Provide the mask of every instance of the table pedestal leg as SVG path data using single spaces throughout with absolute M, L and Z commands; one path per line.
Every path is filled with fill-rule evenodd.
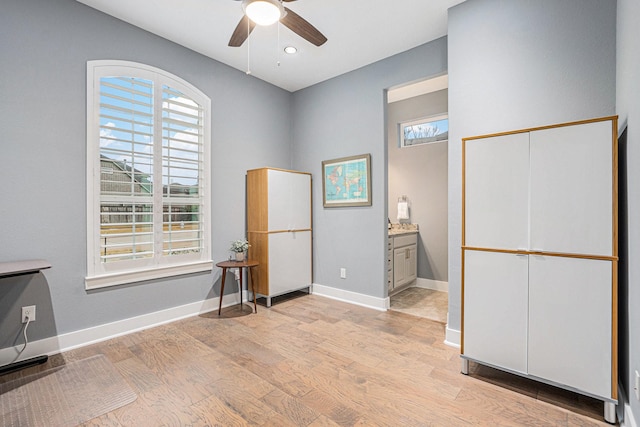
M 242 292 L 243 290 L 243 268 L 241 267 L 238 268 L 239 272 L 239 286 L 240 300 L 240 304 L 242 308 L 243 300 Z
M 218 315 L 222 314 L 221 313 L 222 297 L 223 299 L 225 281 L 226 275 L 226 269 L 224 266 L 222 272 L 221 289 L 219 297 L 219 308 Z
M 251 283 L 253 295 L 254 309 L 254 313 L 257 313 L 257 299 L 255 290 L 254 277 L 253 273 L 251 272 L 251 268 L 248 268 L 248 273 Z

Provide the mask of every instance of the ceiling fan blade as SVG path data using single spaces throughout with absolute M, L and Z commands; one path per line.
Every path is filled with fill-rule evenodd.
M 318 30 L 306 20 L 291 10 L 285 7 L 287 14 L 279 21 L 285 26 L 300 36 L 316 46 L 320 46 L 326 42 L 327 38 Z
M 233 47 L 238 47 L 242 45 L 249 35 L 254 28 L 256 24 L 252 21 L 245 15 L 242 18 L 236 27 L 229 41 L 228 46 Z

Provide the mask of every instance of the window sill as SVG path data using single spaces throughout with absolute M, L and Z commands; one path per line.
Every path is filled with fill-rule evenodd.
M 89 290 L 150 280 L 201 272 L 213 270 L 213 261 L 208 261 L 201 261 L 185 264 L 158 267 L 139 270 L 105 274 L 85 277 L 85 289 Z

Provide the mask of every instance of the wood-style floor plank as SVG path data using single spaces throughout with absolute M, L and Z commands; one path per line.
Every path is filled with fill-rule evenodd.
M 308 426 L 319 417 L 319 413 L 305 405 L 302 400 L 294 398 L 294 397 L 280 390 L 277 389 L 260 399 L 263 401 L 277 412 L 286 417 L 296 425 L 303 426 Z
M 113 364 L 138 395 L 137 401 L 87 422 L 82 426 L 225 426 L 295 427 L 376 426 L 606 426 L 602 418 L 603 402 L 472 363 L 469 376 L 461 375 L 459 351 L 444 344 L 445 327 L 441 323 L 394 311 L 383 312 L 311 295 L 288 299 L 280 297 L 270 309 L 259 305 L 257 315 L 239 306 L 227 307 L 219 318 L 215 311 L 53 356 L 47 363 L 0 379 L 4 381 L 103 353 Z
M 248 422 L 244 420 L 240 414 L 228 406 L 215 395 L 212 395 L 191 406 L 191 409 L 200 416 L 207 426 L 238 427 L 249 426 Z
M 113 412 L 108 413 L 103 415 L 104 416 L 97 417 L 92 420 L 90 420 L 85 423 L 81 424 L 81 427 L 122 427 L 122 426 Z
M 130 358 L 113 363 L 136 393 L 143 393 L 159 386 L 163 385 L 163 383 L 142 361 L 135 357 Z
M 160 421 L 162 426 L 181 426 L 206 427 L 206 423 L 189 405 L 190 399 L 184 399 L 182 391 L 178 391 L 172 386 L 163 385 L 141 394 L 137 397 L 154 412 L 154 416 Z M 197 399 L 198 402 L 207 397 L 209 394 L 203 394 L 201 399 Z

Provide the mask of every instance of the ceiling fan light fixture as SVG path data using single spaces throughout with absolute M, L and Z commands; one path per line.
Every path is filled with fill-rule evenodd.
M 272 25 L 281 19 L 285 14 L 284 6 L 277 0 L 245 0 L 243 3 L 243 8 L 245 13 L 255 24 L 265 26 Z

